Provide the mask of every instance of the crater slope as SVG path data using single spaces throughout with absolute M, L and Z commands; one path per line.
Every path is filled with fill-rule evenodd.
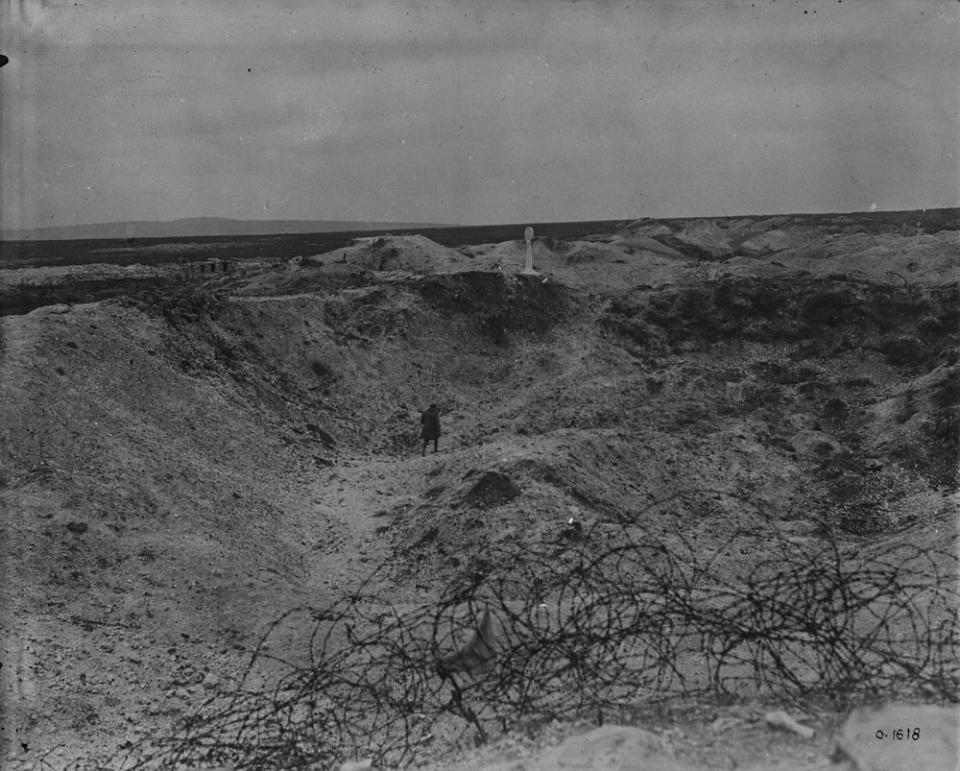
M 706 550 L 746 522 L 806 540 L 831 534 L 852 543 L 894 541 L 943 546 L 956 536 L 960 350 L 957 229 L 918 233 L 903 226 L 867 233 L 838 217 L 810 226 L 782 218 L 659 224 L 645 220 L 579 241 L 539 240 L 535 245 L 536 276 L 521 275 L 523 242 L 451 248 L 418 236 L 365 240 L 335 252 L 272 263 L 248 262 L 219 276 L 185 279 L 174 265 L 107 299 L 46 305 L 0 318 L 0 476 L 3 655 L 3 762 L 65 766 L 74 759 L 133 746 L 236 682 L 268 623 L 292 606 L 329 603 L 360 587 L 375 566 L 385 566 L 367 589 L 390 593 L 397 603 L 426 603 L 475 569 L 491 545 L 552 543 L 573 521 L 587 527 L 634 521 L 665 537 L 680 528 Z M 443 429 L 439 453 L 420 454 L 418 415 L 430 402 L 440 406 Z M 307 644 L 296 631 L 270 641 L 278 657 L 296 660 Z M 70 273 L 42 277 L 49 299 L 68 299 Z

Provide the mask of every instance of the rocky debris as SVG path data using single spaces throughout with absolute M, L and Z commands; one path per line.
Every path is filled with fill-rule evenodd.
M 780 709 L 776 711 L 768 712 L 764 717 L 767 724 L 772 727 L 791 731 L 805 739 L 812 739 L 815 733 L 814 729 L 810 728 L 799 723 L 788 714 Z
M 845 761 L 848 771 L 903 771 L 907 769 L 923 769 L 927 771 L 955 771 L 960 765 L 958 738 L 960 734 L 960 706 L 917 705 L 892 703 L 877 707 L 860 707 L 853 710 L 843 725 L 837 740 L 836 759 Z

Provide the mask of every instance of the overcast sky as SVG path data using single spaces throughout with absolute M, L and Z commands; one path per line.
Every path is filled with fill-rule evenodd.
M 11 0 L 0 7 L 0 49 L 11 61 L 0 72 L 0 225 L 6 228 L 216 215 L 243 219 L 338 219 L 476 224 L 669 216 L 694 216 L 957 206 L 960 132 L 960 4 L 954 0 L 430 0 L 165 0 Z

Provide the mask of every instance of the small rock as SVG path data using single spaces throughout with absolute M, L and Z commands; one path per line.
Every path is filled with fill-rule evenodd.
M 768 712 L 765 716 L 765 721 L 772 727 L 789 730 L 797 734 L 806 739 L 811 739 L 814 735 L 814 730 L 806 726 L 800 724 L 783 711 Z
M 77 521 L 72 521 L 66 524 L 66 528 L 71 532 L 77 534 L 82 534 L 86 532 L 88 528 L 87 522 Z
M 202 680 L 201 684 L 205 689 L 210 690 L 214 689 L 218 687 L 220 683 L 220 679 L 214 674 L 208 672 Z
M 723 716 L 716 719 L 709 725 L 712 732 L 722 732 L 726 731 L 742 722 L 739 718 L 730 716 Z

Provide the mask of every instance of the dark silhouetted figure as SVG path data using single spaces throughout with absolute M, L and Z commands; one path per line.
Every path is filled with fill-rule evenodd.
M 437 452 L 438 446 L 438 440 L 440 436 L 440 426 L 439 411 L 436 404 L 431 404 L 427 410 L 422 413 L 421 418 L 422 429 L 421 430 L 421 437 L 423 440 L 422 451 L 421 455 L 425 455 L 426 449 L 428 442 L 432 440 L 434 444 L 434 452 Z

